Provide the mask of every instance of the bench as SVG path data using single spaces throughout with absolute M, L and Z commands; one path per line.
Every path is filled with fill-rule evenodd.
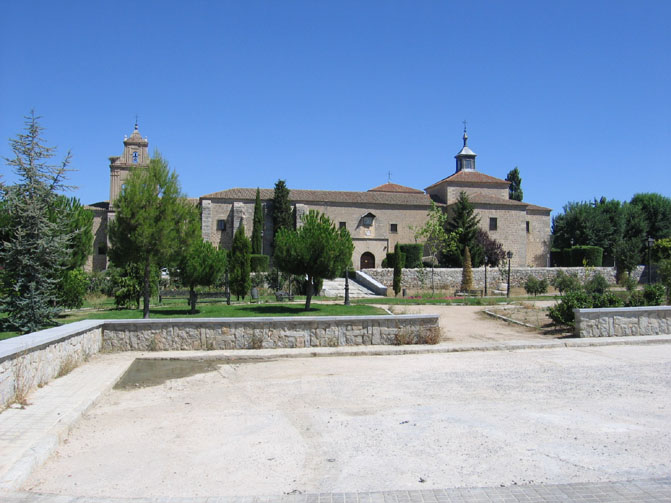
M 455 297 L 481 297 L 485 294 L 483 294 L 483 290 L 477 289 L 472 289 L 474 290 L 462 291 L 456 291 L 455 293 Z
M 281 301 L 286 300 L 293 301 L 294 299 L 294 295 L 284 291 L 276 291 L 275 293 L 276 299 L 277 301 Z

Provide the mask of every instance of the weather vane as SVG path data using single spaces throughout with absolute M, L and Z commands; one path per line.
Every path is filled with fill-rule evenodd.
M 388 183 L 392 182 L 391 181 L 391 175 L 392 175 L 391 171 L 388 171 Z
M 465 120 L 463 121 L 464 127 L 464 132 L 468 131 L 467 130 L 467 121 Z

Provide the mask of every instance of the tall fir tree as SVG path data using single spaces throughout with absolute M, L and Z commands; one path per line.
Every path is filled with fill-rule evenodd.
M 251 243 L 246 235 L 244 226 L 241 222 L 234 235 L 232 246 L 229 257 L 230 282 L 230 289 L 232 294 L 237 296 L 238 300 L 245 297 L 251 288 Z
M 518 167 L 516 167 L 508 173 L 505 180 L 510 182 L 509 189 L 509 199 L 513 200 L 522 201 L 523 199 L 523 191 L 521 187 L 522 180 L 520 174 Z
M 402 254 L 400 246 L 400 243 L 396 243 L 394 250 L 393 282 L 393 290 L 396 297 L 401 290 L 402 276 Z
M 480 218 L 475 213 L 473 205 L 470 202 L 466 193 L 462 191 L 459 196 L 454 206 L 454 209 L 447 225 L 447 229 L 448 233 L 457 233 L 458 247 L 457 254 L 444 254 L 448 265 L 460 267 L 463 265 L 463 259 L 466 246 L 472 251 L 479 246 L 476 240 Z
M 470 251 L 468 246 L 466 246 L 464 252 L 462 275 L 461 287 L 460 288 L 462 292 L 468 292 L 473 289 L 473 277 L 471 259 Z
M 176 173 L 170 170 L 167 163 L 157 151 L 147 167 L 138 167 L 132 170 L 122 189 L 118 198 L 114 203 L 116 214 L 109 226 L 110 252 L 110 260 L 117 267 L 124 268 L 131 264 L 136 264 L 141 268 L 143 276 L 143 318 L 149 318 L 152 269 L 175 266 L 181 254 L 198 236 L 199 232 L 198 210 L 182 195 Z
M 276 237 L 280 229 L 293 229 L 294 227 L 291 204 L 289 197 L 290 196 L 290 192 L 284 180 L 278 180 L 275 185 L 274 190 L 274 194 L 272 207 L 273 227 L 273 240 Z
M 261 201 L 259 188 L 257 188 L 254 210 L 253 222 L 252 237 L 251 241 L 252 245 L 252 254 L 263 254 L 263 232 L 264 220 L 263 207 Z
M 13 169 L 18 179 L 18 183 L 2 188 L 2 241 L 0 248 L 1 310 L 6 313 L 9 328 L 25 333 L 35 331 L 55 323 L 55 317 L 59 311 L 57 285 L 71 259 L 70 247 L 73 236 L 68 227 L 68 213 L 58 202 L 58 192 L 67 189 L 65 179 L 71 157 L 69 151 L 60 164 L 50 164 L 49 160 L 55 156 L 55 149 L 45 145 L 38 116 L 33 112 L 25 118 L 25 131 L 9 142 L 14 156 L 4 160 Z

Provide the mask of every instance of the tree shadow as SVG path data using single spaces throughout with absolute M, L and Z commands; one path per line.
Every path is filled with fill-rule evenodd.
M 268 315 L 285 315 L 292 314 L 296 315 L 308 312 L 317 312 L 319 309 L 313 308 L 305 312 L 304 305 L 276 305 L 258 305 L 242 306 L 238 309 L 241 311 L 246 311 L 252 313 Z

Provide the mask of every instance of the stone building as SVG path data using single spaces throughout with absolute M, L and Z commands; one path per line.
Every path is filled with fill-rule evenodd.
M 379 267 L 387 252 L 392 251 L 396 243 L 414 243 L 415 230 L 425 223 L 431 199 L 449 211 L 462 191 L 467 193 L 480 219 L 480 226 L 508 250 L 513 251 L 512 265 L 542 267 L 548 265 L 550 246 L 550 209 L 508 199 L 509 182 L 476 171 L 476 154 L 467 146 L 468 136 L 464 131 L 462 150 L 456 155 L 456 168 L 455 173 L 427 187 L 424 191 L 391 183 L 386 184 L 364 191 L 290 190 L 290 197 L 298 219 L 309 210 L 317 210 L 327 215 L 337 226 L 348 228 L 354 243 L 353 265 L 358 269 Z M 198 201 L 201 207 L 203 238 L 220 247 L 230 249 L 235 231 L 243 223 L 248 236 L 252 231 L 256 188 L 231 188 L 201 196 Z M 122 156 L 110 158 L 110 201 L 88 206 L 94 213 L 94 252 L 88 263 L 88 269 L 101 270 L 107 267 L 107 243 L 106 230 L 109 221 L 114 218 L 114 202 L 129 171 L 136 166 L 145 166 L 149 163 L 148 141 L 140 135 L 136 123 L 134 133 L 125 140 Z M 272 207 L 273 189 L 265 188 L 260 191 L 264 214 L 263 253 L 272 254 Z

